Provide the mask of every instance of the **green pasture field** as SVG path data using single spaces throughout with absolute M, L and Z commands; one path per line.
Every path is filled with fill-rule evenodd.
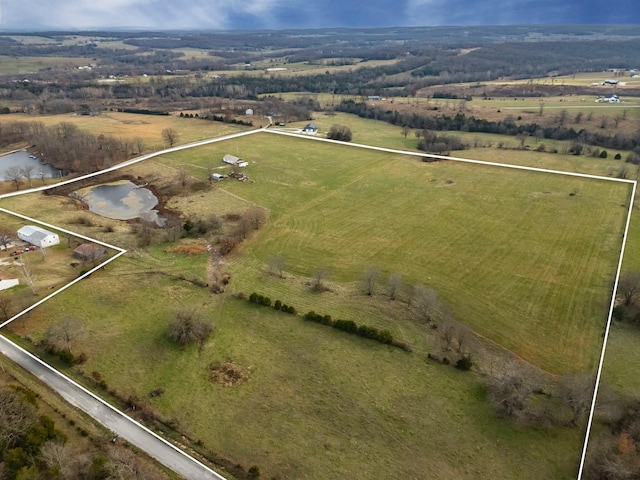
M 132 174 L 144 177 L 146 165 L 168 176 L 183 167 L 201 181 L 208 164 L 219 165 L 224 153 L 238 154 L 249 161 L 250 184 L 226 180 L 213 190 L 169 201 L 197 216 L 242 209 L 252 201 L 270 209 L 270 222 L 228 260 L 232 292 L 256 290 L 294 305 L 302 312 L 310 309 L 384 328 L 417 347 L 413 354 L 355 338 L 282 314 L 257 308 L 226 295 L 218 296 L 155 272 L 205 276 L 205 257 L 184 258 L 166 254 L 161 246 L 145 250 L 134 249 L 124 258 L 51 300 L 13 328 L 37 341 L 47 326 L 71 312 L 87 321 L 87 333 L 79 348 L 89 356 L 83 372 L 99 371 L 109 386 L 144 399 L 158 385 L 167 393 L 150 403 L 164 416 L 212 450 L 246 466 L 258 463 L 266 475 L 303 478 L 370 478 L 383 468 L 401 477 L 472 478 L 569 478 L 575 475 L 581 441 L 580 429 L 532 430 L 493 418 L 477 377 L 424 361 L 428 331 L 411 317 L 403 303 L 393 304 L 382 293 L 371 298 L 362 293 L 359 280 L 363 267 L 372 264 L 403 275 L 405 282 L 432 285 L 459 320 L 469 323 L 477 331 L 554 373 L 591 369 L 597 356 L 625 209 L 619 208 L 629 194 L 626 185 L 447 162 L 427 164 L 409 156 L 387 154 L 265 134 L 167 156 L 130 169 Z M 182 351 L 170 345 L 164 334 L 173 309 L 182 305 L 199 306 L 217 325 L 216 332 L 200 354 L 195 348 Z M 2 207 L 37 213 L 48 221 L 121 245 L 122 232 L 71 224 L 80 213 L 40 194 L 2 200 Z M 230 358 L 250 371 L 249 381 L 231 389 L 211 384 L 207 378 L 207 365 Z M 314 294 L 306 286 L 315 268 L 329 266 L 328 293 Z M 286 256 L 286 279 L 266 275 L 269 256 Z M 387 135 L 405 141 L 398 128 L 379 126 Z
M 24 57 L 0 56 L 0 75 L 10 75 L 34 73 L 49 68 L 60 68 L 73 69 L 91 62 L 90 58 L 53 57 Z
M 619 322 L 614 320 L 612 323 L 608 340 L 603 367 L 602 377 L 604 382 L 618 391 L 637 397 L 640 391 L 640 380 L 637 374 L 640 363 L 640 358 L 637 353 L 638 347 L 640 343 L 640 330 L 637 326 Z
M 470 108 L 469 114 L 473 114 L 473 108 L 485 108 L 489 107 L 503 110 L 502 113 L 516 115 L 520 113 L 526 113 L 538 115 L 542 104 L 543 114 L 542 118 L 548 120 L 550 116 L 558 115 L 563 110 L 567 110 L 567 126 L 578 130 L 583 127 L 582 122 L 586 123 L 584 116 L 580 124 L 575 123 L 574 118 L 578 112 L 582 112 L 585 116 L 590 114 L 599 121 L 603 115 L 612 119 L 617 115 L 626 115 L 627 121 L 633 121 L 640 118 L 640 100 L 636 97 L 625 97 L 623 93 L 619 93 L 623 102 L 619 104 L 612 104 L 601 102 L 595 102 L 596 96 L 580 96 L 584 100 L 558 97 L 530 100 L 498 99 L 485 100 L 475 99 L 466 103 L 466 107 Z M 441 99 L 432 99 L 431 102 L 446 103 L 448 101 Z M 448 100 L 449 104 L 460 104 L 455 100 Z M 603 92 L 604 97 L 610 94 Z
M 457 137 L 470 146 L 468 150 L 450 151 L 450 156 L 502 163 L 604 176 L 615 176 L 620 169 L 626 167 L 629 178 L 636 178 L 638 167 L 613 158 L 619 152 L 624 160 L 629 152 L 609 149 L 607 159 L 595 158 L 587 155 L 579 156 L 562 154 L 571 142 L 544 139 L 536 141 L 535 137 L 528 137 L 525 143 L 526 150 L 519 150 L 519 141 L 516 137 L 503 135 L 463 132 L 455 132 L 437 132 L 445 136 Z M 333 124 L 347 125 L 353 133 L 352 142 L 395 149 L 414 151 L 418 152 L 417 147 L 418 140 L 415 135 L 416 130 L 410 130 L 405 138 L 401 127 L 391 125 L 385 122 L 363 119 L 353 115 L 339 113 L 333 116 L 318 113 L 312 121 L 318 125 L 321 133 L 328 131 Z M 292 131 L 303 128 L 307 122 L 294 122 L 281 129 Z M 541 144 L 545 145 L 545 152 L 535 151 Z M 549 153 L 554 148 L 560 153 Z M 500 143 L 504 148 L 497 148 Z
M 446 162 L 428 165 L 413 158 L 293 139 L 287 141 L 289 148 L 282 150 L 282 137 L 261 135 L 248 142 L 235 142 L 203 148 L 204 158 L 220 157 L 229 150 L 253 163 L 247 170 L 255 184 L 225 183 L 224 189 L 269 208 L 271 222 L 235 267 L 242 273 L 234 288 L 252 289 L 271 255 L 286 255 L 289 273 L 310 278 L 316 268 L 328 266 L 336 282 L 357 282 L 366 265 L 378 265 L 386 274 L 401 272 L 408 283 L 422 283 L 434 287 L 459 320 L 472 325 L 474 329 L 541 367 L 559 374 L 592 368 L 607 308 L 626 210 L 622 207 L 630 193 L 630 186 L 599 181 Z M 198 163 L 203 154 L 184 152 L 171 155 L 167 161 Z
M 147 399 L 150 391 L 161 386 L 166 392 L 156 399 L 144 400 L 193 439 L 202 441 L 205 447 L 243 466 L 259 465 L 265 478 L 373 478 L 381 472 L 402 478 L 474 479 L 479 478 L 570 478 L 575 476 L 581 439 L 580 429 L 559 428 L 551 430 L 523 428 L 496 418 L 487 405 L 478 377 L 425 361 L 424 356 L 363 340 L 227 296 L 211 296 L 206 289 L 199 289 L 161 275 L 148 274 L 149 267 L 174 262 L 186 271 L 203 272 L 205 257 L 177 259 L 155 248 L 133 253 L 58 296 L 32 314 L 25 324 L 37 341 L 45 328 L 70 312 L 86 321 L 86 328 L 74 351 L 87 353 L 88 361 L 80 368 L 85 372 L 100 372 L 107 385 L 124 395 Z M 197 347 L 181 349 L 170 344 L 165 333 L 173 308 L 196 306 L 217 325 L 214 335 L 199 353 Z M 208 380 L 208 366 L 231 359 L 250 373 L 247 382 L 225 388 Z

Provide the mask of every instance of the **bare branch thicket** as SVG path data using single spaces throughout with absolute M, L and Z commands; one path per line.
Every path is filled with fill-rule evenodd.
M 84 335 L 84 324 L 80 319 L 73 317 L 64 317 L 61 321 L 48 328 L 43 337 L 43 343 L 47 348 L 57 352 L 61 352 L 65 351 L 72 352 L 72 345 Z
M 323 282 L 327 279 L 329 275 L 329 271 L 327 267 L 321 267 L 316 269 L 313 273 L 313 290 L 318 291 L 322 291 L 326 288 Z
M 268 262 L 269 270 L 272 275 L 276 275 L 283 279 L 284 276 L 285 258 L 282 256 L 277 256 L 269 258 Z
M 635 303 L 640 293 L 640 272 L 636 271 L 628 272 L 620 276 L 617 293 L 623 297 L 625 306 L 629 306 Z
M 403 279 L 401 274 L 397 273 L 394 273 L 390 275 L 388 283 L 388 294 L 391 300 L 395 300 L 398 298 L 403 287 Z
M 441 307 L 437 292 L 433 289 L 421 284 L 416 284 L 413 289 L 413 298 L 411 302 L 418 311 L 421 318 L 427 323 L 437 320 L 440 316 L 441 311 Z
M 381 272 L 379 268 L 375 266 L 367 266 L 363 272 L 363 278 L 364 288 L 367 295 L 372 296 L 375 294 L 377 283 Z
M 168 329 L 169 337 L 181 346 L 184 347 L 192 343 L 198 343 L 201 350 L 204 343 L 214 329 L 213 324 L 203 318 L 201 312 L 195 309 L 189 308 L 181 308 L 173 311 L 173 318 L 169 325 Z

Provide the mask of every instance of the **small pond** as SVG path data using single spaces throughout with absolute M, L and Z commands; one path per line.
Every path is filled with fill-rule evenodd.
M 158 211 L 154 209 L 158 204 L 158 200 L 152 191 L 142 186 L 138 186 L 129 181 L 119 181 L 86 188 L 75 191 L 71 195 L 87 204 L 90 211 L 107 218 L 122 220 L 128 220 L 142 217 L 163 227 L 167 219 L 158 216 Z
M 44 163 L 38 158 L 32 155 L 27 151 L 18 151 L 6 155 L 0 156 L 0 178 L 4 179 L 6 170 L 9 168 L 14 167 L 24 168 L 28 166 L 33 167 L 31 177 L 32 179 L 47 178 L 62 177 L 60 170 L 55 168 L 49 164 Z

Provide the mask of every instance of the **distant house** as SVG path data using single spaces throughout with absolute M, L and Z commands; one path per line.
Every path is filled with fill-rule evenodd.
M 106 255 L 106 248 L 100 245 L 93 243 L 85 243 L 78 246 L 73 252 L 73 256 L 77 259 L 83 261 L 96 261 L 100 259 Z
M 226 154 L 223 158 L 223 162 L 232 165 L 239 167 L 244 167 L 248 166 L 248 162 L 245 161 L 240 158 L 230 154 Z
M 318 131 L 318 127 L 317 125 L 313 123 L 309 123 L 302 129 L 302 133 L 309 134 L 316 134 Z
M 43 248 L 59 244 L 60 242 L 58 234 L 46 230 L 37 226 L 28 225 L 21 228 L 17 231 L 18 237 L 22 240 L 38 247 Z
M 377 95 L 370 95 L 367 97 L 369 101 L 376 101 L 381 99 L 381 97 Z
M 605 102 L 612 103 L 620 103 L 620 100 L 618 96 L 617 95 L 613 95 L 609 97 L 605 97 L 603 101 Z
M 248 116 L 250 116 L 254 114 L 254 110 L 250 108 L 247 108 L 245 114 Z
M 19 285 L 19 279 L 14 277 L 14 276 L 0 270 L 0 291 Z
M 616 85 L 619 83 L 618 80 L 614 79 L 607 79 L 602 82 L 602 85 Z

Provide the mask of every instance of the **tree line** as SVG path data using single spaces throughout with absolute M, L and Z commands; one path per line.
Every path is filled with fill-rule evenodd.
M 39 122 L 10 122 L 0 124 L 0 147 L 6 147 L 13 144 L 30 144 L 30 150 L 35 153 L 45 162 L 61 170 L 72 171 L 85 174 L 94 172 L 108 167 L 125 160 L 134 152 L 139 153 L 140 142 L 134 142 L 128 143 L 110 136 L 92 134 L 81 130 L 73 124 L 66 122 L 51 126 L 47 126 Z
M 535 123 L 518 123 L 514 117 L 508 117 L 503 120 L 494 121 L 480 118 L 460 112 L 454 116 L 444 115 L 423 115 L 415 113 L 402 113 L 395 110 L 388 110 L 363 102 L 357 102 L 353 100 L 344 100 L 334 108 L 338 111 L 353 114 L 363 118 L 379 120 L 395 125 L 408 127 L 419 130 L 456 131 L 498 134 L 515 136 L 522 135 L 529 136 L 539 139 L 565 140 L 606 148 L 622 150 L 636 150 L 640 155 L 640 130 L 633 135 L 628 135 L 621 133 L 592 132 L 585 129 L 578 130 L 562 125 L 543 125 Z

